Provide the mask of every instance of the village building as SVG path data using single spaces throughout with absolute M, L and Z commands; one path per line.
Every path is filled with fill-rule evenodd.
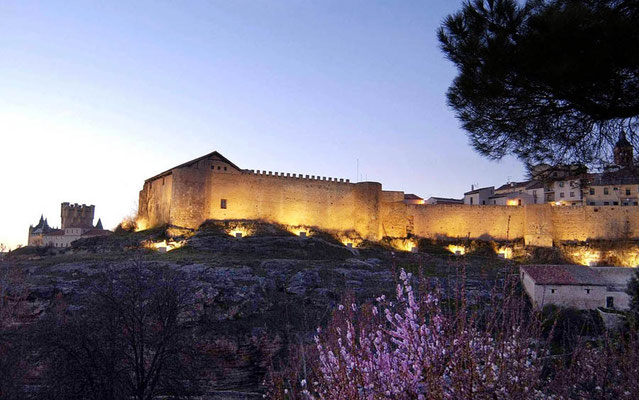
M 490 197 L 494 195 L 495 191 L 494 186 L 475 189 L 474 186 L 471 186 L 471 191 L 464 193 L 463 203 L 467 205 L 485 205 L 490 204 L 489 201 Z
M 582 179 L 579 177 L 567 177 L 552 182 L 548 184 L 545 194 L 547 202 L 553 203 L 554 205 L 575 206 L 583 205 L 583 198 Z
M 464 204 L 464 200 L 462 199 L 449 198 L 437 197 L 430 197 L 426 200 L 425 204 L 435 205 L 436 204 Z
M 521 206 L 525 205 L 534 204 L 534 200 L 533 196 L 527 193 L 523 192 L 512 192 L 506 193 L 496 194 L 490 197 L 489 200 L 490 204 L 494 205 L 511 206 Z
M 489 193 L 484 188 L 465 193 L 464 198 L 464 204 L 494 205 L 511 205 L 548 204 L 555 206 L 639 206 L 639 168 L 634 162 L 633 147 L 628 141 L 623 131 L 613 149 L 614 159 L 614 164 L 610 165 L 601 173 L 587 173 L 587 169 L 582 165 L 562 165 L 555 167 L 545 164 L 534 166 L 530 169 L 532 180 L 520 182 L 509 182 L 497 188 L 486 198 L 478 199 L 479 191 L 484 190 L 484 195 Z M 514 195 L 512 193 L 524 193 L 533 197 Z
M 66 202 L 61 204 L 61 229 L 49 227 L 48 220 L 41 216 L 39 223 L 35 226 L 29 226 L 28 246 L 38 246 L 62 248 L 70 247 L 72 242 L 79 239 L 91 237 L 108 235 L 112 232 L 104 229 L 100 218 L 94 227 L 93 224 L 95 205 L 75 204 Z
M 619 267 L 591 267 L 576 265 L 528 265 L 520 267 L 520 279 L 525 290 L 534 306 L 540 309 L 548 305 L 553 305 L 561 307 L 570 307 L 578 309 L 592 309 L 603 308 L 624 310 L 629 308 L 630 296 L 625 292 L 629 281 L 634 275 L 637 268 Z

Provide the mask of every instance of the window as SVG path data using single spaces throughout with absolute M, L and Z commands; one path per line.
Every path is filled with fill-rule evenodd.
M 559 187 L 563 187 L 562 188 L 564 187 L 564 182 L 559 182 Z
M 604 201 L 604 205 L 609 205 L 610 203 L 606 201 L 605 203 Z
M 592 195 L 596 194 L 595 193 L 595 189 L 594 188 L 590 188 L 589 190 L 589 194 Z
M 595 204 L 595 202 L 589 202 L 589 205 L 594 206 Z
M 217 169 L 220 170 L 221 170 L 221 166 L 217 166 Z
M 227 207 L 227 200 L 225 199 L 221 199 L 221 203 L 220 208 L 222 209 L 226 209 Z
M 575 197 L 575 193 L 574 192 L 570 192 L 570 197 Z
M 522 204 L 522 202 L 520 198 L 518 201 L 518 205 L 521 206 Z
M 619 205 L 619 202 L 618 201 L 614 201 L 613 204 L 614 205 Z
M 614 308 L 614 297 L 610 296 L 606 297 L 606 308 Z
M 560 198 L 564 198 L 565 197 L 565 193 L 564 192 L 560 192 Z
M 486 204 L 485 200 L 482 200 L 482 205 L 485 205 Z
M 630 188 L 626 188 L 626 195 L 630 195 L 631 193 L 631 192 Z
M 226 165 L 224 168 L 224 171 L 228 170 L 227 169 Z
M 473 205 L 473 199 L 474 201 L 473 197 L 470 197 L 470 205 Z
M 604 195 L 608 195 L 609 193 L 609 188 L 604 188 Z
M 639 203 L 637 202 L 633 202 L 634 207 L 635 206 L 639 205 Z
M 590 294 L 590 290 L 592 289 L 586 289 L 585 288 L 586 294 Z
M 555 289 L 551 289 L 551 293 L 555 294 L 553 293 L 555 293 Z
M 623 202 L 623 206 L 627 206 L 630 204 L 627 202 Z

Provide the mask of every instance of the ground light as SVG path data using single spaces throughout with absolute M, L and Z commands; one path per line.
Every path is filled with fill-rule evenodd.
M 464 246 L 458 245 L 448 245 L 447 248 L 449 251 L 455 255 L 460 256 L 465 254 L 466 253 L 466 249 Z
M 157 242 L 147 241 L 143 242 L 144 247 L 155 250 L 159 252 L 164 253 L 182 247 L 184 244 L 183 240 L 179 242 L 171 240 L 167 241 L 167 240 Z

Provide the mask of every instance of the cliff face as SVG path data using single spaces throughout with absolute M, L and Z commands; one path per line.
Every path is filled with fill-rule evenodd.
M 309 343 L 316 328 L 326 323 L 334 307 L 349 293 L 362 302 L 392 292 L 395 286 L 394 272 L 400 268 L 415 269 L 421 265 L 433 282 L 446 286 L 455 274 L 455 262 L 423 254 L 399 253 L 380 248 L 351 251 L 338 243 L 318 237 L 301 238 L 285 234 L 276 230 L 240 239 L 205 229 L 187 240 L 185 246 L 167 253 L 131 248 L 131 236 L 116 236 L 77 243 L 73 252 L 54 255 L 14 254 L 9 259 L 10 267 L 24 273 L 27 300 L 17 320 L 26 326 L 58 308 L 74 309 L 87 293 L 93 282 L 108 268 L 128 268 L 133 258 L 147 270 L 176 270 L 186 283 L 193 300 L 192 314 L 197 324 L 193 328 L 206 353 L 207 365 L 202 378 L 213 398 L 223 399 L 261 397 L 261 386 L 268 368 L 284 354 L 289 344 Z M 474 280 L 471 275 L 468 283 L 480 297 L 487 296 L 492 283 L 490 279 Z M 151 235 L 144 240 L 152 242 L 161 238 Z

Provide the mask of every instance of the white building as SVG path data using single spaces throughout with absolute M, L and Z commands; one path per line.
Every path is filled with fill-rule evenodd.
M 554 305 L 562 307 L 573 307 L 579 309 L 595 309 L 599 307 L 614 309 L 629 309 L 630 298 L 626 292 L 627 284 L 635 273 L 636 268 L 618 267 L 589 267 L 577 265 L 529 265 L 520 267 L 520 278 L 524 288 L 534 306 L 540 309 L 547 305 Z
M 489 198 L 494 195 L 494 186 L 476 189 L 472 188 L 472 190 L 468 192 L 464 193 L 463 204 L 470 205 L 486 205 L 490 204 Z
M 533 196 L 527 193 L 523 192 L 512 192 L 510 193 L 496 194 L 490 197 L 488 204 L 495 205 L 520 206 L 531 204 L 534 204 L 534 200 Z

